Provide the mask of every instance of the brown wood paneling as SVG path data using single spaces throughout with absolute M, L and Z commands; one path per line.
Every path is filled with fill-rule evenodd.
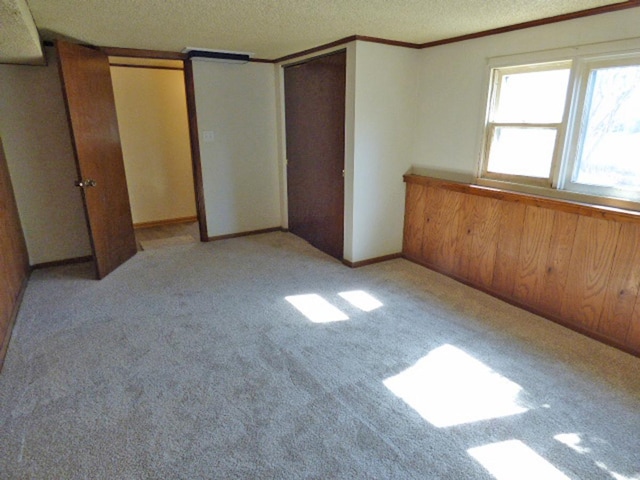
M 420 256 L 422 253 L 422 245 L 423 231 L 425 223 L 425 205 L 427 194 L 427 189 L 415 185 L 407 184 L 406 199 L 405 218 L 403 240 L 403 252 L 413 256 Z
M 28 254 L 15 200 L 14 193 L 1 140 L 0 138 L 0 275 L 0 369 L 1 369 L 8 345 L 12 329 L 29 274 L 29 267 Z
M 551 234 L 548 255 L 545 266 L 542 288 L 538 303 L 538 307 L 542 310 L 556 315 L 560 314 L 561 306 L 565 288 L 577 225 L 578 218 L 575 214 L 558 211 L 555 214 Z
M 565 293 L 562 304 L 561 316 L 590 330 L 596 330 L 603 307 L 608 278 L 610 274 L 620 227 L 618 223 L 587 217 L 580 217 L 577 224 L 576 237 L 571 257 Z
M 467 194 L 492 198 L 505 201 L 546 208 L 556 211 L 563 211 L 569 213 L 621 222 L 634 223 L 640 223 L 640 212 L 636 211 L 606 206 L 595 205 L 534 195 L 503 190 L 493 188 L 450 181 L 415 175 L 403 175 L 406 182 L 414 183 Z
M 636 303 L 635 308 L 631 317 L 630 323 L 629 330 L 626 337 L 625 345 L 630 348 L 636 350 L 640 353 L 640 295 L 639 293 Z
M 461 241 L 459 237 L 460 225 L 463 218 L 463 213 L 462 211 L 464 196 L 457 192 L 447 191 L 442 193 L 442 200 L 440 204 L 440 209 L 434 217 L 434 225 L 432 225 L 432 233 L 435 237 L 435 248 L 432 254 L 432 263 L 440 269 L 440 271 L 456 276 L 459 268 L 459 262 L 458 257 Z
M 514 290 L 514 298 L 523 303 L 539 306 L 540 296 L 544 286 L 543 281 L 546 270 L 546 264 L 549 252 L 550 242 L 553 227 L 555 212 L 548 209 L 527 205 L 526 210 Z
M 608 280 L 604 302 L 597 329 L 602 334 L 622 342 L 626 341 L 627 334 L 631 325 L 631 321 L 640 289 L 640 225 L 624 224 L 620 226 L 620 232 L 610 274 Z
M 496 262 L 498 229 L 500 224 L 500 214 L 499 201 L 492 199 L 479 197 L 476 201 L 471 201 L 471 216 L 468 220 L 468 227 L 465 233 L 471 238 L 470 249 L 468 255 L 469 259 L 466 277 L 473 283 L 487 288 L 491 286 Z M 462 256 L 466 256 L 463 251 Z
M 425 195 L 425 200 L 422 220 L 423 224 L 423 237 L 421 241 L 421 253 L 417 256 L 433 266 L 437 264 L 438 254 L 443 237 L 441 233 L 445 225 L 441 220 L 443 211 L 442 204 L 444 200 L 444 196 L 436 189 L 418 185 L 414 185 L 422 190 Z
M 412 236 L 403 253 L 410 260 L 433 269 L 594 338 L 640 356 L 640 223 L 640 216 L 631 212 L 602 215 L 601 207 L 593 207 L 595 214 L 585 205 L 558 206 L 558 200 L 540 202 L 525 195 L 519 200 L 515 194 L 439 180 L 410 175 L 404 177 L 407 184 L 407 198 L 405 234 Z M 420 230 L 422 249 L 417 248 Z
M 95 186 L 81 189 L 98 278 L 102 278 L 133 256 L 137 251 L 131 213 L 109 64 L 107 55 L 97 50 L 58 40 L 57 45 L 60 73 L 78 174 L 78 180 L 85 183 L 89 180 L 95 181 Z
M 516 278 L 518 270 L 518 263 L 526 210 L 526 205 L 510 202 L 498 202 L 498 214 L 499 222 L 498 233 L 496 241 L 496 253 L 493 277 L 491 287 L 494 291 L 504 292 L 505 296 L 512 297 Z

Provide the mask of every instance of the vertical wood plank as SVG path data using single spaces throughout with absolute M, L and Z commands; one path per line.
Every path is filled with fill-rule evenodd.
M 421 257 L 423 232 L 424 228 L 424 209 L 427 187 L 416 184 L 407 184 L 405 211 L 405 218 L 403 242 L 403 252 L 414 257 Z
M 627 334 L 626 341 L 626 345 L 631 348 L 640 353 L 640 292 L 636 301 L 635 308 L 631 317 L 629 330 Z
M 16 310 L 24 283 L 29 275 L 29 259 L 15 199 L 14 193 L 2 144 L 2 140 L 0 138 L 0 370 L 3 363 Z
M 484 197 L 475 197 L 472 220 L 469 227 L 472 240 L 468 256 L 467 277 L 471 283 L 487 288 L 491 287 L 496 258 L 498 228 L 500 219 L 500 201 Z
M 554 220 L 555 212 L 548 209 L 531 206 L 526 206 L 525 219 L 514 289 L 514 297 L 522 303 L 533 306 L 538 306 L 540 297 L 543 287 L 543 282 Z
M 461 193 L 462 197 L 458 214 L 459 216 L 456 235 L 456 242 L 453 252 L 452 274 L 460 278 L 467 279 L 469 274 L 470 255 L 472 248 L 473 237 L 475 230 L 475 204 L 481 198 L 471 195 Z
M 424 233 L 422 244 L 422 258 L 427 264 L 436 265 L 435 263 L 443 241 L 441 233 L 441 220 L 443 213 L 444 191 L 441 189 L 433 187 L 427 189 L 424 214 Z
M 610 273 L 620 228 L 619 223 L 584 216 L 579 218 L 576 233 L 576 238 L 573 249 L 561 312 L 562 318 L 592 331 L 596 330 L 603 307 L 606 291 L 607 280 Z
M 621 224 L 620 230 L 610 275 L 606 289 L 606 293 L 602 310 L 598 324 L 597 330 L 608 337 L 624 343 L 631 324 L 631 320 L 640 288 L 640 225 L 632 224 Z
M 434 252 L 433 263 L 443 272 L 448 274 L 455 275 L 458 268 L 458 261 L 457 256 L 460 250 L 459 245 L 461 241 L 458 235 L 460 223 L 463 215 L 462 206 L 464 195 L 457 192 L 445 190 L 441 190 L 442 196 L 442 201 L 437 220 L 437 228 L 439 239 L 436 251 Z
M 516 276 L 526 209 L 525 205 L 517 203 L 500 201 L 496 253 L 492 284 L 492 289 L 508 297 L 513 297 L 513 293 Z
M 575 239 L 578 218 L 577 214 L 556 211 L 553 223 L 546 266 L 538 306 L 541 310 L 554 314 L 559 314 L 561 309 L 572 250 Z

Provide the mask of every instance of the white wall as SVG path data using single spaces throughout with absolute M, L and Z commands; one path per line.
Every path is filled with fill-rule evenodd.
M 196 216 L 195 200 L 184 77 L 183 70 L 111 66 L 111 72 L 128 188 L 134 224 L 191 217 Z
M 276 78 L 273 64 L 260 63 L 233 64 L 204 61 L 194 61 L 193 66 L 197 116 L 208 232 L 210 237 L 244 232 L 281 226 L 280 200 L 278 170 L 278 139 L 276 101 Z M 205 133 L 213 138 L 205 138 Z
M 481 147 L 481 131 L 487 93 L 488 59 L 493 57 L 532 52 L 631 38 L 640 36 L 640 9 L 636 8 L 527 29 L 426 49 L 420 52 L 420 63 L 417 131 L 413 162 L 419 173 L 421 168 L 433 169 L 469 177 L 475 175 Z
M 48 64 L 44 67 L 7 65 L 0 65 L 0 129 L 31 263 L 36 264 L 90 255 L 91 251 L 80 191 L 73 185 L 76 178 L 75 164 L 54 49 L 45 48 Z
M 419 50 L 358 41 L 355 50 L 355 98 L 354 113 L 352 211 L 352 235 L 345 247 L 345 259 L 355 262 L 401 252 L 402 246 L 405 189 L 402 176 L 411 168 L 417 110 L 416 103 Z

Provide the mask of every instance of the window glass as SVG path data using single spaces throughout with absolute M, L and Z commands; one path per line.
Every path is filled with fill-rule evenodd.
M 570 71 L 568 68 L 559 69 L 505 74 L 500 77 L 499 94 L 496 111 L 493 118 L 495 122 L 523 123 L 560 123 L 562 120 Z
M 544 178 L 549 178 L 553 157 L 556 137 L 557 133 L 555 129 L 540 128 L 496 127 L 493 131 L 493 135 L 487 167 L 488 172 Z
M 624 66 L 594 69 L 590 71 L 585 103 L 581 133 L 578 146 L 578 152 L 572 179 L 574 183 L 636 190 L 640 189 L 640 65 Z

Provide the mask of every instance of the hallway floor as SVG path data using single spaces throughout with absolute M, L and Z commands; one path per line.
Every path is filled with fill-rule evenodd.
M 175 245 L 176 242 L 183 243 L 189 243 L 188 237 L 192 238 L 194 242 L 198 242 L 200 237 L 199 230 L 199 224 L 196 222 L 170 224 L 151 227 L 135 228 L 135 234 L 137 246 L 139 251 L 152 248 L 159 248 L 164 245 Z

